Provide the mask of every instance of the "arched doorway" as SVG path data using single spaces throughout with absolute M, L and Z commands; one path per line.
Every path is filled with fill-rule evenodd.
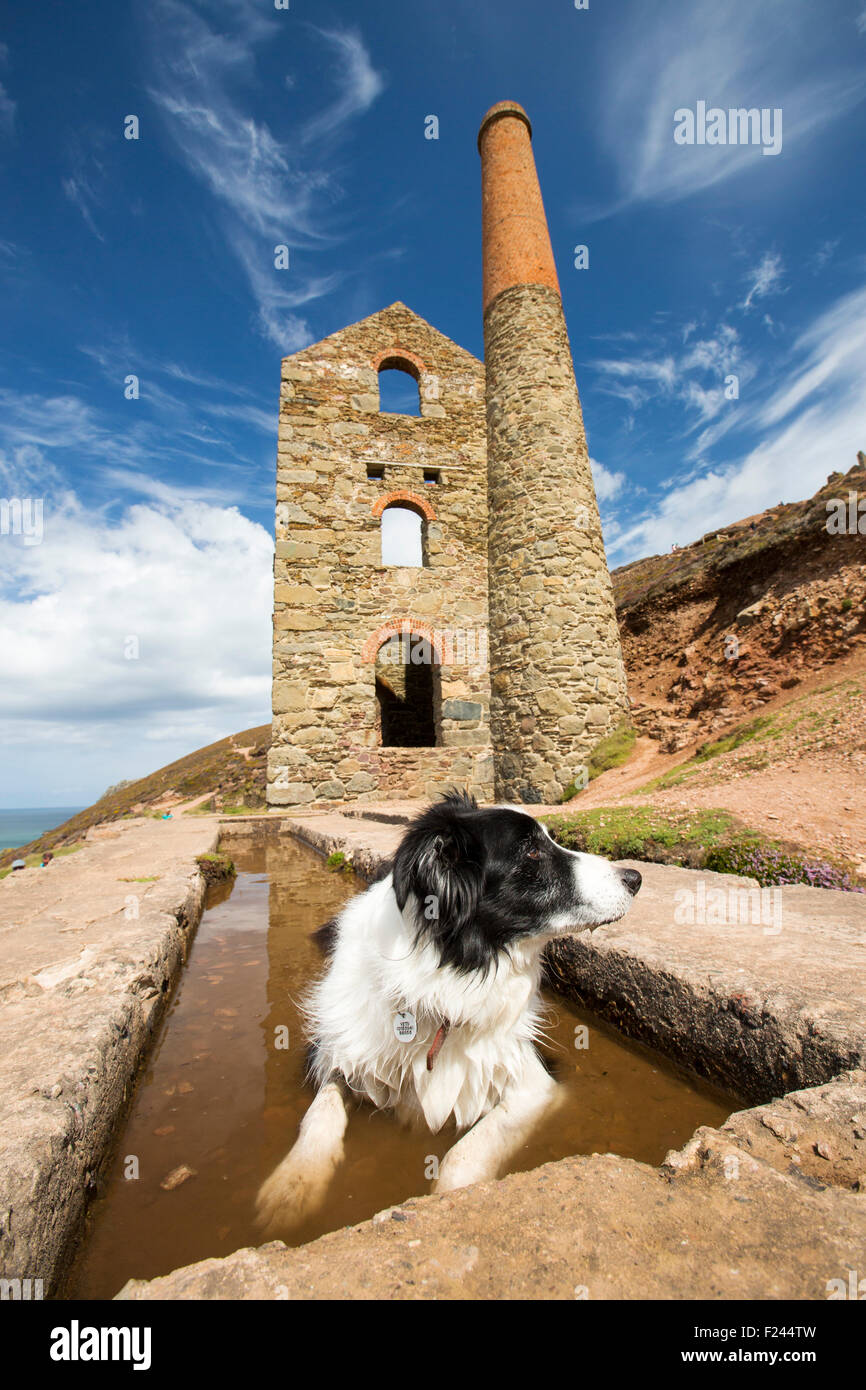
M 430 641 L 419 633 L 406 632 L 393 635 L 379 646 L 375 662 L 375 685 L 381 746 L 418 748 L 437 746 L 437 711 L 439 704 L 439 670 Z

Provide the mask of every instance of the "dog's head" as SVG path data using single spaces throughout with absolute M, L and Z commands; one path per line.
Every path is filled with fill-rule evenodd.
M 420 938 L 432 942 L 439 950 L 441 963 L 466 971 L 489 968 L 498 953 L 520 938 L 548 938 L 612 922 L 625 915 L 642 882 L 637 871 L 617 869 L 602 857 L 567 850 L 555 842 L 546 829 L 530 815 L 509 806 L 479 809 L 473 797 L 454 792 L 427 809 L 409 826 L 393 861 L 393 883 L 399 909 L 413 920 Z

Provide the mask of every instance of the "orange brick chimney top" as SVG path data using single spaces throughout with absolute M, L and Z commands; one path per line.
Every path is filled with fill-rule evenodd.
M 482 119 L 478 139 L 482 171 L 483 310 L 505 289 L 519 284 L 541 284 L 559 292 L 559 285 L 531 143 L 531 125 L 525 110 L 514 101 L 503 101 L 493 106 Z

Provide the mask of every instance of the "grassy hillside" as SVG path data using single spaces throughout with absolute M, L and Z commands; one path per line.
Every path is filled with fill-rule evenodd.
M 271 734 L 270 724 L 250 729 L 216 742 L 172 763 L 145 777 L 112 787 L 93 805 L 26 846 L 0 851 L 0 873 L 14 860 L 70 847 L 82 839 L 91 825 L 138 815 L 159 814 L 163 810 L 208 794 L 208 799 L 203 808 L 226 812 L 239 809 L 262 809 L 265 804 L 266 764 Z

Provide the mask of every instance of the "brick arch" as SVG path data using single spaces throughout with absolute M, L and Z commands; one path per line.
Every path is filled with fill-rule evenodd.
M 420 375 L 428 371 L 427 365 L 422 358 L 411 352 L 401 348 L 392 347 L 381 350 L 370 359 L 370 366 L 376 371 L 393 368 L 406 370 L 418 380 Z
M 388 507 L 402 503 L 409 504 L 419 510 L 427 521 L 433 521 L 437 520 L 435 510 L 427 499 L 417 494 L 404 490 L 394 490 L 383 495 L 374 501 L 371 508 L 371 514 L 378 519 Z
M 396 635 L 414 635 L 429 641 L 438 664 L 443 664 L 444 658 L 441 635 L 422 620 L 410 617 L 389 619 L 367 638 L 361 649 L 361 661 L 367 664 L 373 663 L 380 648 L 387 640 Z

